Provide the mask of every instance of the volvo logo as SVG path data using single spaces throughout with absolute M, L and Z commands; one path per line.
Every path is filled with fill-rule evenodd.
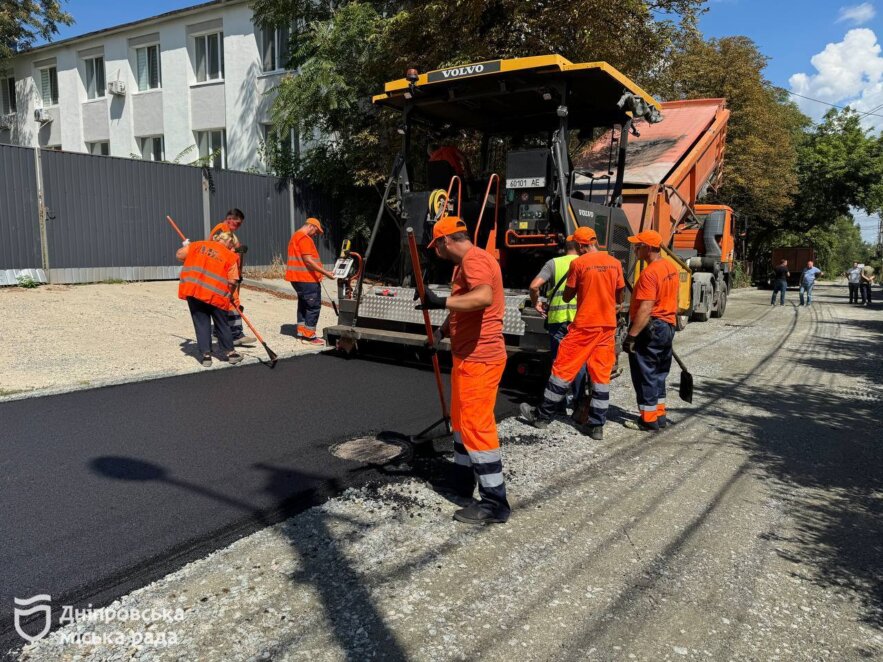
M 481 73 L 484 71 L 484 65 L 469 65 L 471 66 L 462 67 L 455 69 L 442 71 L 443 78 L 451 78 Z
M 577 208 L 577 211 L 578 215 L 588 218 L 594 218 L 595 214 L 592 211 L 579 208 Z
M 496 72 L 500 72 L 500 60 L 480 64 L 466 65 L 438 71 L 430 72 L 427 77 L 428 82 L 433 82 Z

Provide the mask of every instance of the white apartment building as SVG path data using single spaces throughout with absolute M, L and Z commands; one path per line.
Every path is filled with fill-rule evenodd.
M 188 162 L 219 151 L 217 166 L 238 170 L 265 169 L 258 149 L 269 131 L 272 91 L 283 74 L 288 51 L 289 29 L 256 27 L 248 0 L 218 0 L 41 46 L 17 55 L 8 70 L 0 72 L 0 143 L 157 160 Z M 293 149 L 299 148 L 297 135 L 291 135 Z

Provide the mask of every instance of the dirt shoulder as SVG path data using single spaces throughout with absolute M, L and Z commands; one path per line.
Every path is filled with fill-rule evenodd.
M 54 391 L 87 388 L 105 384 L 206 370 L 197 361 L 194 331 L 186 303 L 177 298 L 177 281 L 72 286 L 50 285 L 34 289 L 0 288 L 0 336 L 5 340 L 6 350 L 0 357 L 0 400 Z M 240 295 L 246 313 L 272 349 L 281 357 L 314 350 L 293 337 L 296 324 L 296 302 L 250 288 Z M 265 359 L 265 352 L 259 344 L 241 350 L 247 363 Z M 323 306 L 318 328 L 337 322 L 332 310 Z M 226 363 L 216 359 L 214 369 L 229 368 Z

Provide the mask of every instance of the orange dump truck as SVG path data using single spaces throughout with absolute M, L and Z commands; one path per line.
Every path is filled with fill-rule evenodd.
M 666 257 L 678 267 L 681 279 L 678 322 L 681 327 L 690 319 L 703 321 L 724 315 L 729 290 L 732 284 L 734 257 L 734 216 L 731 207 L 697 203 L 719 180 L 724 157 L 727 124 L 730 114 L 723 99 L 702 99 L 661 103 L 664 120 L 658 123 L 636 123 L 635 127 L 639 135 L 632 135 L 628 142 L 621 204 L 633 233 L 653 228 L 663 236 Z M 607 146 L 615 136 L 608 136 L 595 143 L 577 163 L 579 171 L 589 173 L 603 172 L 609 159 Z M 591 176 L 578 177 L 576 182 L 592 192 L 607 184 Z M 638 263 L 635 267 L 635 276 L 641 269 Z

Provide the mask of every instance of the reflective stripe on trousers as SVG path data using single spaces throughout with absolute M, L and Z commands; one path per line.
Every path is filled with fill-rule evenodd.
M 502 458 L 494 414 L 498 386 L 505 367 L 505 359 L 492 363 L 487 363 L 465 360 L 454 356 L 451 377 L 451 420 L 454 437 L 454 463 L 463 466 L 470 464 L 478 480 L 480 498 L 498 508 L 509 510 L 503 475 Z
M 639 335 L 636 340 L 634 353 L 629 354 L 629 361 L 632 382 L 635 390 L 641 420 L 652 427 L 658 427 L 659 404 L 663 402 L 663 413 L 666 393 L 666 380 L 670 371 L 672 356 L 672 342 L 674 335 L 674 327 L 664 321 L 653 318 Z
M 587 368 L 592 387 L 588 424 L 595 426 L 605 424 L 609 402 L 609 390 L 610 374 L 615 362 L 615 327 L 579 327 L 571 324 L 567 333 L 559 345 L 558 353 L 552 367 L 552 373 L 545 389 L 543 402 L 538 409 L 539 416 L 550 419 L 565 396 L 572 382 L 584 366 Z

